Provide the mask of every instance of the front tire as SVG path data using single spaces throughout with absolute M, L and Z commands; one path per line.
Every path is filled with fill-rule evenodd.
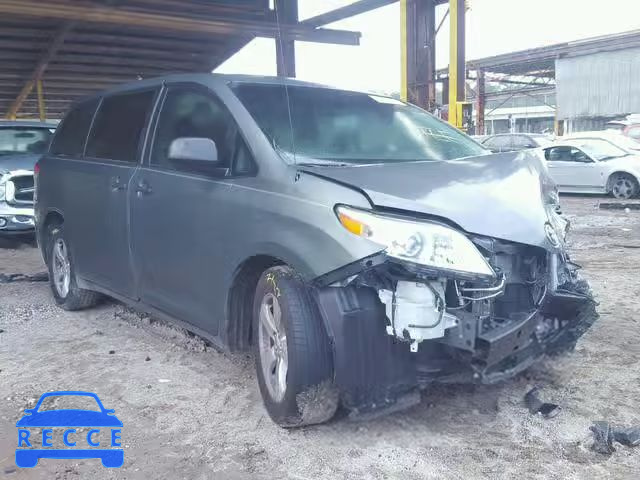
M 79 288 L 76 281 L 73 259 L 69 247 L 68 240 L 65 235 L 63 225 L 54 224 L 49 226 L 47 230 L 47 257 L 50 285 L 56 303 L 64 309 L 71 311 L 84 309 L 96 305 L 100 299 L 99 293 Z
M 611 178 L 610 185 L 610 191 L 613 196 L 618 199 L 629 199 L 638 195 L 640 188 L 637 179 L 631 175 L 620 173 L 615 175 Z
M 307 285 L 289 267 L 280 266 L 267 269 L 259 279 L 254 299 L 253 314 L 253 339 L 258 383 L 266 410 L 273 421 L 283 427 L 294 427 L 325 422 L 332 418 L 338 406 L 338 394 L 333 384 L 333 364 L 329 339 L 316 304 Z

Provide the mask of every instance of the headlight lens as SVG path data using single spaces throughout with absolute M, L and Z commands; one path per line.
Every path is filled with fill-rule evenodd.
M 459 231 L 440 224 L 414 221 L 387 216 L 343 206 L 338 206 L 336 212 L 340 222 L 350 233 L 369 239 L 384 248 L 389 256 L 441 270 L 475 274 L 495 278 L 495 273 L 473 243 Z
M 2 182 L 0 182 L 0 201 L 4 201 L 5 199 L 5 184 Z

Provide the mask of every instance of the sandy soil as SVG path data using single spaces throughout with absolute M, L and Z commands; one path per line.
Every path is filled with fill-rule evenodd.
M 117 304 L 107 303 L 92 311 L 67 313 L 54 306 L 46 283 L 0 283 L 0 475 L 8 478 L 177 479 L 428 479 L 489 478 L 566 479 L 636 479 L 640 470 L 640 448 L 619 447 L 610 458 L 591 451 L 590 422 L 602 419 L 625 425 L 640 425 L 638 394 L 640 386 L 640 329 L 637 312 L 640 305 L 640 211 L 599 211 L 599 197 L 563 197 L 564 209 L 574 224 L 571 247 L 575 261 L 582 263 L 600 302 L 601 320 L 587 333 L 574 353 L 555 362 L 545 362 L 516 379 L 496 386 L 455 386 L 434 388 L 423 395 L 423 402 L 410 410 L 366 422 L 338 420 L 326 425 L 287 431 L 272 424 L 262 406 L 250 357 L 243 355 L 226 356 L 206 347 L 203 341 L 182 331 L 138 315 Z M 124 468 L 104 469 L 98 460 L 41 460 L 35 469 L 16 469 L 13 458 L 17 440 L 15 423 L 43 392 L 64 389 L 95 391 L 123 422 Z M 0 249 L 0 273 L 33 273 L 44 270 L 37 250 L 25 244 L 18 249 Z M 523 405 L 522 397 L 534 384 L 541 385 L 544 398 L 562 404 L 562 412 L 552 420 L 530 415 Z

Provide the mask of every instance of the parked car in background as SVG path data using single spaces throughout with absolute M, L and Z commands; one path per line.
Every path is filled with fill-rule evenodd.
M 545 134 L 513 133 L 515 134 L 501 134 L 486 136 L 481 142 L 484 146 L 494 153 L 517 151 L 528 149 L 550 146 L 553 141 L 553 137 Z
M 258 383 L 267 412 L 282 427 L 324 422 L 333 416 L 339 403 L 357 413 L 410 405 L 419 400 L 418 389 L 437 382 L 497 382 L 521 372 L 546 354 L 568 351 L 597 318 L 590 291 L 564 249 L 566 222 L 556 212 L 556 189 L 535 153 L 491 155 L 475 141 L 421 109 L 391 98 L 319 86 L 291 79 L 195 74 L 144 80 L 108 91 L 74 106 L 64 119 L 48 152 L 39 162 L 36 211 L 39 244 L 49 270 L 53 297 L 62 308 L 75 310 L 93 306 L 103 293 L 186 327 L 228 351 L 254 347 Z
M 586 131 L 582 132 L 578 132 L 556 138 L 556 142 L 563 143 L 568 140 L 584 139 L 589 140 L 604 140 L 632 154 L 640 154 L 640 143 L 627 136 L 624 136 L 622 133 L 614 131 Z
M 33 172 L 34 166 L 39 158 L 47 149 L 57 125 L 50 123 L 19 121 L 0 121 L 0 236 L 33 233 L 35 228 L 33 206 L 34 182 Z
M 544 149 L 544 154 L 550 175 L 556 183 L 560 192 L 591 193 L 601 193 L 612 194 L 615 198 L 626 199 L 636 196 L 640 190 L 640 156 L 635 155 L 603 138 L 563 138 L 562 142 Z
M 626 137 L 630 138 L 635 141 L 640 143 L 640 115 L 631 115 L 625 120 L 621 120 L 611 121 L 606 124 L 605 127 L 607 131 L 614 131 L 619 133 Z

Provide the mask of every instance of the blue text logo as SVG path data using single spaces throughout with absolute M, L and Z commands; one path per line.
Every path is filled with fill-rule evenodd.
M 124 453 L 121 447 L 121 428 L 123 424 L 114 414 L 114 410 L 105 409 L 99 398 L 95 393 L 76 391 L 58 391 L 43 394 L 33 409 L 24 410 L 26 414 L 17 422 L 18 432 L 18 445 L 15 455 L 15 462 L 18 467 L 35 467 L 41 458 L 76 459 L 100 458 L 105 467 L 121 467 L 124 460 Z M 71 396 L 94 399 L 100 410 L 65 409 L 39 410 L 44 400 L 50 397 L 69 397 Z M 41 428 L 41 439 L 37 440 L 30 429 Z M 61 441 L 65 448 L 54 448 L 54 441 L 58 445 Z M 85 432 L 79 433 L 77 429 L 89 429 Z M 56 435 L 61 438 L 54 438 L 54 427 Z

